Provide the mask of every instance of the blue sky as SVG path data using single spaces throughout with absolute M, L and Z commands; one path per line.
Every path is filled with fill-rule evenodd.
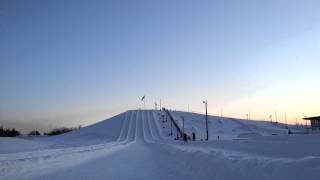
M 246 113 L 250 111 L 253 118 L 265 119 L 276 110 L 282 115 L 286 114 L 291 122 L 305 115 L 319 115 L 317 108 L 320 72 L 316 68 L 320 66 L 320 23 L 319 1 L 292 1 L 286 0 L 252 1 L 103 1 L 56 1 L 0 1 L 0 82 L 1 86 L 0 101 L 0 123 L 10 126 L 18 126 L 22 129 L 40 128 L 44 130 L 64 125 L 66 126 L 87 125 L 129 109 L 140 108 L 139 98 L 145 94 L 148 107 L 153 107 L 153 103 L 161 98 L 165 106 L 176 109 L 186 110 L 189 103 L 191 111 L 203 112 L 202 99 L 208 99 L 210 113 L 219 114 L 222 107 L 224 115 L 244 118 Z

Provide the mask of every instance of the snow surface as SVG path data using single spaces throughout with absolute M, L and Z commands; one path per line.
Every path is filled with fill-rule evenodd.
M 182 116 L 185 121 L 185 131 L 189 136 L 192 132 L 196 132 L 196 141 L 175 141 L 176 132 L 173 128 L 173 136 L 168 136 L 171 131 L 170 121 L 163 122 L 162 116 L 166 113 L 153 110 L 131 110 L 114 117 L 85 128 L 58 136 L 48 137 L 0 138 L 0 179 L 149 179 L 214 179 L 218 180 L 283 179 L 320 179 L 320 134 L 301 134 L 287 135 L 287 129 L 267 122 L 234 119 L 209 116 L 209 142 L 204 141 L 204 115 L 177 111 L 171 112 L 178 124 L 182 127 Z

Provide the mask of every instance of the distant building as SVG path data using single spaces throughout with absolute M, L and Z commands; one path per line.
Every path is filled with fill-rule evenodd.
M 307 117 L 302 119 L 306 120 L 310 120 L 311 124 L 310 122 L 311 126 L 311 129 L 314 130 L 318 130 L 316 129 L 320 130 L 320 116 L 315 116 L 317 117 Z

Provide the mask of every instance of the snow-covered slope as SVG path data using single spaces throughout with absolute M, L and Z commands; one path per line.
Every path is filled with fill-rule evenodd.
M 132 110 L 96 124 L 70 133 L 54 137 L 26 139 L 12 138 L 0 138 L 0 179 L 160 179 L 239 179 L 320 179 L 320 136 L 316 134 L 312 135 L 287 135 L 285 129 L 267 123 L 214 117 L 210 117 L 209 123 L 210 137 L 208 142 L 199 140 L 203 137 L 204 122 L 203 115 L 182 112 L 171 112 L 179 124 L 181 115 L 185 118 L 185 128 L 187 133 L 197 132 L 197 141 L 190 141 L 186 142 L 173 140 L 174 136 L 169 136 L 170 128 L 170 121 L 164 123 L 160 117 L 165 113 L 163 112 L 148 110 Z M 36 146 L 33 149 L 27 146 Z M 217 136 L 222 137 L 217 141 Z
M 102 121 L 87 127 L 64 134 L 56 136 L 52 136 L 44 139 L 41 139 L 47 142 L 50 141 L 51 143 L 55 143 L 55 145 L 71 145 L 75 146 L 84 145 L 89 145 L 109 142 L 114 141 L 119 137 L 121 126 L 123 122 L 127 117 L 126 116 L 131 113 L 129 112 L 125 112 L 127 113 L 122 113 L 109 119 Z
M 252 121 L 230 118 L 212 116 L 208 116 L 209 132 L 209 139 L 218 139 L 218 135 L 220 139 L 226 140 L 228 139 L 247 138 L 259 136 L 268 136 L 278 134 L 286 134 L 288 130 L 280 126 L 276 126 L 276 125 L 269 122 L 259 121 Z M 181 126 L 183 117 L 185 121 L 185 130 L 189 135 L 194 131 L 199 139 L 205 139 L 205 115 L 193 113 L 182 112 L 178 111 L 171 112 Z

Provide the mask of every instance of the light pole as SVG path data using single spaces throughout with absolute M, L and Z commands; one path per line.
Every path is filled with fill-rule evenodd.
M 206 139 L 204 140 L 208 141 L 208 121 L 207 108 L 207 100 L 203 101 L 204 105 L 205 103 L 206 118 L 206 123 L 205 121 L 206 125 Z
M 287 121 L 287 117 L 285 113 L 285 126 L 288 130 Z

